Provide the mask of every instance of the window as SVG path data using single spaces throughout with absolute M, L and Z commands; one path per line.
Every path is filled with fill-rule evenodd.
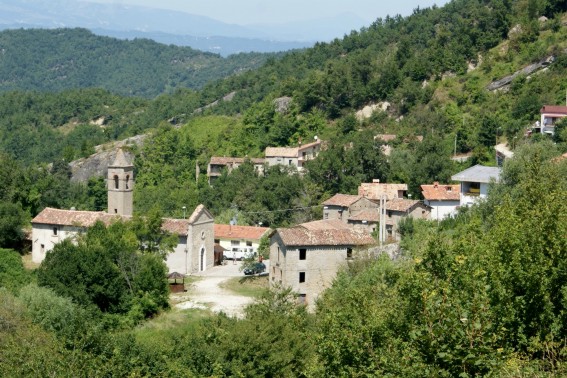
M 116 214 L 118 213 L 118 212 L 116 208 L 114 210 L 115 215 Z
M 304 283 L 305 281 L 305 272 L 299 272 L 299 283 Z
M 291 158 L 288 162 L 288 166 L 289 164 L 291 167 L 292 163 L 292 161 Z
M 231 246 L 240 246 L 240 241 L 238 240 L 231 240 Z
M 58 235 L 58 229 L 57 227 L 53 227 L 53 235 L 56 236 Z
M 392 211 L 388 211 L 387 214 L 387 215 L 390 219 L 392 216 Z
M 277 254 L 278 252 L 277 259 L 279 263 L 280 260 L 280 247 L 277 247 Z
M 216 244 L 220 243 L 220 240 L 219 239 L 214 239 L 214 243 L 218 243 Z
M 251 247 L 252 246 L 252 242 L 250 241 L 246 241 L 246 246 Z
M 299 249 L 299 260 L 306 260 L 306 249 Z
M 324 219 L 328 219 L 329 217 L 329 216 L 328 212 L 325 212 L 324 215 Z
M 306 294 L 299 294 L 298 297 L 298 304 L 305 305 L 306 303 Z
M 347 259 L 352 259 L 353 255 L 353 252 L 351 248 L 347 248 Z
M 129 189 L 129 175 L 126 176 L 125 187 L 127 189 Z
M 114 183 L 115 189 L 119 189 L 119 179 L 118 175 L 114 175 Z
M 45 253 L 45 246 L 44 244 L 40 244 L 40 250 L 42 254 Z

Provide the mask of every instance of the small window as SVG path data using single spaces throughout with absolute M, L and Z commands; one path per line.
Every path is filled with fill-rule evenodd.
M 231 240 L 231 246 L 240 246 L 240 241 L 238 240 Z
M 118 211 L 115 207 L 114 212 L 116 215 L 118 212 Z
M 291 158 L 288 162 L 288 166 L 289 164 L 291 167 L 292 163 L 292 161 Z
M 347 248 L 347 259 L 352 259 L 353 252 L 351 248 Z
M 42 244 L 40 246 L 41 253 L 44 253 L 45 251 L 45 246 L 46 245 Z
M 305 277 L 305 272 L 299 272 L 299 283 L 304 283 L 305 281 L 306 275 Z
M 115 189 L 119 189 L 119 179 L 118 175 L 114 175 L 114 183 Z
M 299 249 L 299 260 L 306 260 L 306 249 Z
M 220 243 L 220 240 L 219 239 L 214 239 L 214 243 L 218 243 L 216 244 Z
M 128 189 L 129 189 L 129 175 L 126 176 L 125 184 L 125 188 Z
M 325 212 L 324 215 L 324 219 L 328 219 L 329 215 L 328 212 Z
M 58 229 L 57 227 L 53 227 L 53 235 L 56 236 L 58 235 Z
M 387 214 L 390 219 L 392 216 L 392 211 L 388 211 Z
M 250 246 L 252 246 L 252 242 L 250 241 L 246 241 L 246 246 L 252 247 Z
M 298 304 L 305 305 L 306 305 L 307 301 L 306 303 L 306 294 L 299 294 L 298 297 Z

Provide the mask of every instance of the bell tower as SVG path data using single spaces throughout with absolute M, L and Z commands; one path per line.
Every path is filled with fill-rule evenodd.
M 107 185 L 108 199 L 108 213 L 121 215 L 132 216 L 133 211 L 134 166 L 129 162 L 128 162 L 122 149 L 118 149 L 114 163 L 108 167 Z

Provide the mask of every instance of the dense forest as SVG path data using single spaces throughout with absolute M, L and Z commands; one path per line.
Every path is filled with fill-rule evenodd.
M 171 93 L 178 88 L 200 88 L 207 82 L 259 67 L 273 54 L 246 53 L 236 54 L 223 58 L 216 54 L 203 52 L 189 48 L 171 45 L 167 46 L 147 39 L 121 40 L 108 37 L 97 36 L 85 29 L 31 29 L 5 30 L 0 33 L 0 75 L 2 79 L 0 86 L 0 92 L 15 90 L 59 91 L 67 89 L 89 88 L 94 87 L 103 88 L 120 95 L 153 98 L 160 94 Z
M 541 106 L 564 104 L 567 87 L 567 2 L 563 0 L 454 0 L 442 7 L 416 9 L 411 16 L 378 18 L 371 26 L 313 48 L 269 57 L 262 66 L 191 89 L 189 76 L 172 76 L 169 88 L 146 82 L 151 89 L 125 93 L 97 82 L 57 87 L 33 64 L 28 76 L 45 77 L 45 88 L 14 86 L 0 96 L 0 249 L 0 297 L 0 375 L 81 376 L 406 376 L 410 377 L 495 376 L 522 377 L 565 376 L 566 339 L 567 161 L 556 158 L 567 151 L 567 121 L 558 124 L 554 137 L 524 133 L 538 119 Z M 321 202 L 336 193 L 355 193 L 359 183 L 374 180 L 407 183 L 413 198 L 420 198 L 419 185 L 450 181 L 451 175 L 473 164 L 495 165 L 493 144 L 506 142 L 516 155 L 504 164 L 501 183 L 492 187 L 487 201 L 443 222 L 409 222 L 403 225 L 402 256 L 399 260 L 359 258 L 343 270 L 311 314 L 296 305 L 294 294 L 282 288 L 267 293 L 248 309 L 242 320 L 188 310 L 184 319 L 165 329 L 151 324 L 168 314 L 162 259 L 169 249 L 168 238 L 159 228 L 160 215 L 182 217 L 182 208 L 204 203 L 219 224 L 237 217 L 238 223 L 278 227 L 321 218 Z M 135 222 L 95 227 L 74 244 L 63 242 L 37 270 L 24 269 L 19 253 L 25 253 L 25 231 L 30 219 L 45 207 L 102 210 L 106 208 L 105 180 L 93 176 L 87 183 L 71 183 L 69 161 L 94 153 L 94 146 L 147 132 L 145 144 L 132 148 L 136 173 L 135 208 Z M 325 142 L 325 148 L 302 175 L 287 167 L 272 167 L 259 176 L 250 163 L 222 174 L 212 186 L 207 183 L 206 166 L 211 156 L 262 156 L 265 146 L 284 146 L 312 140 L 316 136 Z M 87 31 L 64 31 L 63 35 L 79 33 L 104 50 L 119 51 L 127 57 L 115 71 L 138 75 L 133 83 L 153 74 L 128 69 L 133 47 L 143 56 L 155 47 L 170 60 L 183 50 L 140 40 L 127 43 L 91 36 Z M 501 90 L 490 90 L 488 85 L 544 60 L 545 67 L 532 74 L 517 74 Z M 378 134 L 396 134 L 391 154 L 386 156 Z M 365 118 L 356 117 L 355 112 L 370 104 L 387 105 Z M 57 37 L 55 31 L 35 31 L 38 40 Z M 454 153 L 470 153 L 466 163 L 450 159 Z M 274 105 L 282 97 L 292 98 L 286 110 Z M 149 240 L 160 240 L 161 248 L 144 249 Z M 68 75 L 86 78 L 62 64 Z M 50 50 L 50 62 L 56 62 L 58 53 Z

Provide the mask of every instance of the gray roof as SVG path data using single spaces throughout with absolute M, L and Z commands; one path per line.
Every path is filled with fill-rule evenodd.
M 480 165 L 476 165 L 471 167 L 452 176 L 451 178 L 453 181 L 466 182 L 490 183 L 493 180 L 497 182 L 499 181 L 501 170 L 499 167 L 489 167 Z

